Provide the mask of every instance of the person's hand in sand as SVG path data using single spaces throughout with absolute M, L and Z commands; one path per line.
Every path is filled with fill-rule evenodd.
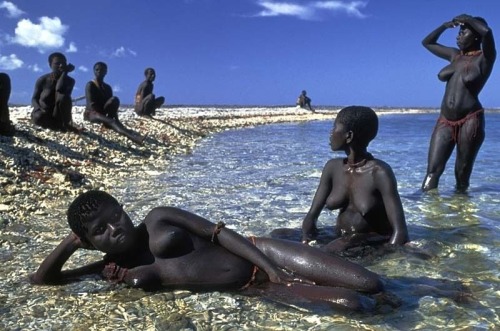
M 353 310 L 362 309 L 364 297 L 357 292 L 376 293 L 381 291 L 383 286 L 377 275 L 358 265 L 324 253 L 317 249 L 294 242 L 267 238 L 243 237 L 220 222 L 215 224 L 199 216 L 183 210 L 171 207 L 155 207 L 138 226 L 134 226 L 129 216 L 115 198 L 103 191 L 89 191 L 77 197 L 68 208 L 68 222 L 75 235 L 70 234 L 47 256 L 31 279 L 34 284 L 57 284 L 73 280 L 87 274 L 101 274 L 113 282 L 123 282 L 131 286 L 151 290 L 165 288 L 185 289 L 206 291 L 243 289 L 271 282 L 286 285 L 279 289 L 285 294 L 316 300 Z M 63 266 L 75 251 L 82 248 L 84 243 L 106 254 L 102 260 L 73 270 L 62 270 Z
M 378 119 L 376 114 L 371 108 L 359 106 L 351 106 L 342 109 L 336 117 L 330 139 L 330 143 L 332 151 L 343 151 L 347 154 L 347 158 L 335 158 L 328 161 L 324 167 L 319 184 L 310 208 L 302 223 L 302 242 L 307 243 L 317 236 L 316 222 L 323 208 L 334 210 L 339 209 L 335 230 L 338 238 L 323 247 L 324 251 L 337 253 L 355 247 L 385 244 L 400 245 L 405 244 L 409 239 L 403 208 L 397 188 L 397 182 L 391 167 L 386 163 L 372 156 L 367 150 L 368 144 L 376 137 L 378 129 Z
M 137 144 L 142 145 L 145 137 L 125 127 L 118 119 L 118 110 L 120 105 L 120 101 L 113 93 L 111 86 L 103 81 L 108 71 L 107 63 L 101 62 L 95 63 L 93 68 L 95 77 L 94 80 L 88 82 L 85 89 L 86 107 L 84 114 L 84 119 L 93 123 L 103 124 L 106 128 L 110 128 L 116 132 L 128 138 Z

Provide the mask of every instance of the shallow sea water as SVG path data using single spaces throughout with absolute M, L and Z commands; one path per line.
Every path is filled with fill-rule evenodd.
M 380 116 L 379 134 L 369 148 L 373 155 L 389 163 L 396 175 L 413 246 L 422 254 L 401 250 L 359 262 L 386 278 L 388 290 L 402 300 L 401 308 L 375 314 L 346 314 L 331 308 L 303 306 L 231 293 L 193 293 L 186 291 L 148 293 L 94 279 L 58 287 L 33 287 L 26 282 L 26 276 L 35 269 L 39 260 L 57 244 L 67 231 L 63 220 L 54 223 L 53 232 L 62 234 L 45 241 L 43 231 L 31 241 L 3 250 L 0 292 L 0 329 L 93 330 L 345 330 L 433 330 L 439 328 L 453 330 L 487 330 L 499 325 L 499 247 L 498 232 L 500 217 L 500 166 L 498 141 L 500 128 L 500 113 L 486 113 L 486 140 L 478 156 L 471 180 L 471 188 L 466 195 L 454 194 L 453 156 L 450 160 L 437 192 L 421 195 L 419 188 L 425 172 L 428 144 L 437 114 L 401 114 Z M 134 178 L 116 187 L 115 195 L 121 200 L 134 220 L 138 223 L 151 208 L 160 205 L 172 205 L 192 211 L 214 221 L 222 220 L 230 227 L 245 235 L 267 236 L 271 230 L 280 227 L 299 228 L 312 200 L 323 166 L 329 158 L 343 155 L 331 152 L 328 143 L 331 121 L 270 125 L 226 131 L 207 138 L 191 154 L 175 158 L 164 174 L 152 175 L 147 183 Z M 450 298 L 445 290 L 468 290 L 472 295 L 466 303 Z M 318 223 L 321 228 L 333 225 L 336 212 L 323 211 Z M 77 253 L 71 263 L 77 265 L 101 256 L 91 252 Z M 61 218 L 69 201 L 54 210 L 53 217 Z M 29 256 L 34 256 L 36 261 L 30 261 Z

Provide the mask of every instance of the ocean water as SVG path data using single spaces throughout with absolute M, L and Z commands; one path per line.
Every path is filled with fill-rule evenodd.
M 34 287 L 15 274 L 25 275 L 33 271 L 33 262 L 16 266 L 15 270 L 0 274 L 7 280 L 0 288 L 0 329 L 29 330 L 340 330 L 493 330 L 500 322 L 499 311 L 500 287 L 499 272 L 500 252 L 498 235 L 500 216 L 500 165 L 498 141 L 500 129 L 500 112 L 486 112 L 486 139 L 478 156 L 471 180 L 471 187 L 467 194 L 454 194 L 453 156 L 450 160 L 437 192 L 422 194 L 419 190 L 425 172 L 428 144 L 438 114 L 384 114 L 379 117 L 379 134 L 369 147 L 370 153 L 391 165 L 396 176 L 414 250 L 403 249 L 358 262 L 385 278 L 388 292 L 401 300 L 401 307 L 370 314 L 347 314 L 328 307 L 310 306 L 228 292 L 194 293 L 187 291 L 169 291 L 150 293 L 108 283 L 96 277 L 63 286 Z M 315 121 L 304 123 L 276 124 L 227 131 L 205 138 L 190 154 L 175 157 L 164 172 L 150 175 L 146 181 L 132 178 L 115 192 L 135 222 L 139 222 L 151 208 L 161 205 L 170 205 L 189 210 L 215 222 L 220 220 L 244 235 L 268 236 L 272 229 L 286 227 L 299 229 L 312 200 L 324 165 L 331 157 L 342 157 L 342 153 L 333 153 L 328 144 L 332 121 Z M 337 213 L 324 210 L 319 218 L 318 227 L 332 227 Z M 47 251 L 59 242 L 63 234 L 55 233 L 52 239 L 28 250 Z M 72 267 L 101 256 L 94 252 L 77 252 Z
M 402 298 L 402 306 L 392 312 L 375 316 L 364 316 L 341 323 L 336 319 L 342 314 L 323 311 L 314 316 L 325 319 L 324 325 L 334 325 L 348 329 L 360 327 L 407 330 L 443 328 L 456 329 L 490 329 L 499 324 L 499 271 L 500 251 L 498 235 L 500 216 L 500 165 L 498 141 L 500 125 L 500 113 L 487 113 L 486 118 L 486 139 L 478 156 L 467 194 L 455 194 L 453 168 L 456 157 L 450 159 L 437 192 L 422 194 L 419 189 L 425 173 L 429 140 L 438 114 L 397 114 L 380 116 L 379 134 L 369 147 L 373 155 L 389 163 L 395 172 L 413 246 L 425 253 L 425 258 L 402 250 L 370 261 L 361 261 L 365 266 L 389 279 L 389 291 Z M 272 229 L 284 227 L 299 228 L 312 200 L 324 164 L 330 158 L 344 155 L 330 151 L 328 140 L 332 124 L 330 120 L 316 122 L 270 125 L 223 132 L 203 141 L 193 154 L 180 157 L 159 177 L 163 190 L 161 199 L 166 203 L 192 211 L 214 221 L 222 220 L 245 235 L 267 236 Z M 470 291 L 470 302 L 463 303 L 440 292 L 448 289 Z M 319 227 L 327 227 L 333 224 L 337 212 L 324 210 L 318 221 Z M 287 326 L 301 329 L 301 324 Z M 312 329 L 306 322 L 303 329 Z

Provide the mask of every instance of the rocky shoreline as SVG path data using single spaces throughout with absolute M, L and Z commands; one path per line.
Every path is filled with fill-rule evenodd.
M 73 108 L 73 119 L 76 126 L 83 128 L 82 134 L 56 132 L 33 126 L 30 121 L 31 107 L 11 107 L 10 114 L 17 131 L 14 137 L 0 137 L 0 229 L 8 227 L 11 223 L 26 223 L 32 217 L 47 215 L 54 206 L 60 203 L 61 197 L 66 204 L 81 192 L 90 189 L 102 189 L 112 192 L 123 178 L 140 177 L 163 171 L 173 156 L 190 152 L 199 140 L 211 134 L 227 129 L 273 123 L 333 119 L 337 111 L 331 110 L 314 113 L 293 107 L 281 107 L 267 108 L 251 107 L 247 108 L 187 107 L 164 108 L 159 111 L 155 119 L 137 117 L 131 108 L 120 111 L 120 118 L 127 127 L 147 136 L 143 146 L 139 146 L 114 132 L 99 125 L 83 121 L 83 107 L 79 106 Z

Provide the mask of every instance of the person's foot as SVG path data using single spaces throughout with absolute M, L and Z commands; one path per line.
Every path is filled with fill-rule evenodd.
M 144 142 L 148 135 L 147 134 L 143 136 L 139 134 L 132 134 L 129 138 L 135 143 L 141 146 L 145 145 L 144 144 Z
M 11 137 L 15 135 L 15 127 L 10 120 L 7 122 L 0 122 L 0 135 L 5 136 Z
M 68 125 L 64 127 L 65 131 L 67 132 L 76 133 L 74 134 L 79 134 L 84 130 L 83 128 L 79 128 L 72 125 Z

